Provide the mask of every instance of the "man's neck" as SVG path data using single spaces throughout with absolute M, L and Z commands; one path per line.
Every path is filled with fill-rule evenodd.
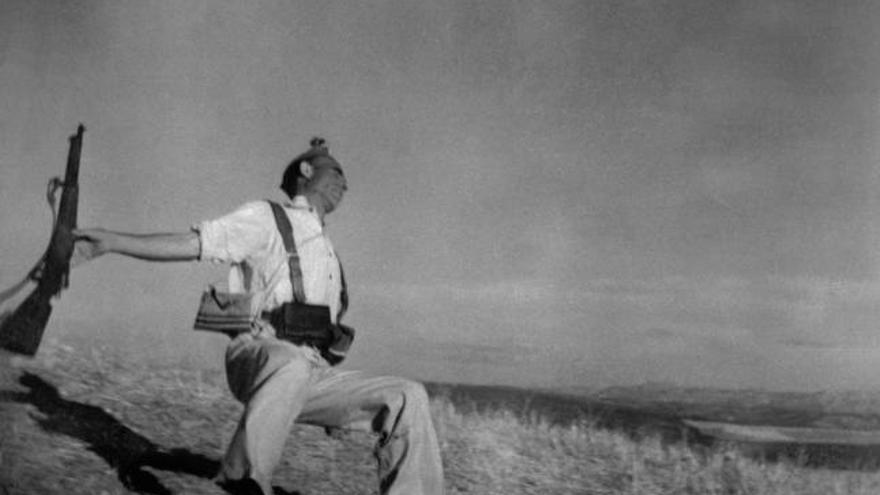
M 312 193 L 310 194 L 299 195 L 294 198 L 294 203 L 297 203 L 297 198 L 303 198 L 298 201 L 304 201 L 306 205 L 313 209 L 323 225 L 325 214 L 325 206 L 322 197 L 316 193 Z

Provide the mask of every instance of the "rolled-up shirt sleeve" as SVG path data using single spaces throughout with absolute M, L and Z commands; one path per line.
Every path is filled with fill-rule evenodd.
M 231 263 L 239 263 L 264 251 L 269 242 L 271 232 L 267 227 L 267 218 L 271 218 L 268 203 L 264 202 L 249 202 L 230 213 L 216 219 L 203 221 L 193 225 L 192 230 L 198 233 L 201 246 L 199 260 L 204 261 Z

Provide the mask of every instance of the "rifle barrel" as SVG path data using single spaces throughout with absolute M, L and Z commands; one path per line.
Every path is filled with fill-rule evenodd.
M 78 178 L 83 135 L 85 128 L 80 124 L 75 135 L 71 136 L 63 189 L 59 203 L 57 219 L 45 261 L 43 277 L 40 281 L 39 290 L 46 295 L 54 296 L 60 293 L 61 289 L 67 287 L 69 264 L 74 248 L 74 241 L 70 233 L 71 229 L 76 229 L 78 196 Z
M 64 187 L 59 204 L 59 209 L 49 246 L 42 260 L 43 265 L 37 287 L 14 311 L 0 315 L 0 348 L 32 357 L 37 351 L 52 309 L 50 299 L 58 295 L 67 284 L 71 258 L 74 246 L 74 240 L 71 232 L 76 226 L 78 195 L 78 174 L 84 127 L 81 123 L 75 135 L 71 136 L 65 176 Z

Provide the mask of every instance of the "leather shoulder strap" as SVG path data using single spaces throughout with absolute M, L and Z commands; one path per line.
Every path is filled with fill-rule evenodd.
M 346 280 L 343 268 L 337 252 L 336 257 L 339 264 L 341 282 L 340 301 L 340 305 L 339 309 L 337 313 L 337 322 L 341 321 L 349 306 L 349 297 L 348 293 Z
M 288 256 L 288 263 L 291 283 L 293 292 L 294 300 L 303 303 L 306 301 L 303 283 L 303 277 L 293 235 L 293 230 L 289 218 L 281 205 L 273 201 L 268 201 L 272 209 L 277 227 L 282 237 Z

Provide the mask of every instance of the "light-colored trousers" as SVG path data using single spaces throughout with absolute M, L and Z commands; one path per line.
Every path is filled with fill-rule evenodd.
M 255 480 L 267 495 L 272 493 L 271 476 L 280 459 L 289 432 L 294 422 L 337 428 L 371 431 L 380 434 L 373 453 L 378 461 L 379 493 L 393 495 L 442 494 L 444 490 L 441 457 L 424 387 L 417 382 L 395 377 L 374 377 L 361 372 L 339 370 L 328 365 L 315 349 L 276 339 L 267 332 L 238 335 L 227 348 L 226 359 L 227 379 L 233 395 L 246 406 L 223 461 L 220 480 L 233 480 L 249 477 Z

